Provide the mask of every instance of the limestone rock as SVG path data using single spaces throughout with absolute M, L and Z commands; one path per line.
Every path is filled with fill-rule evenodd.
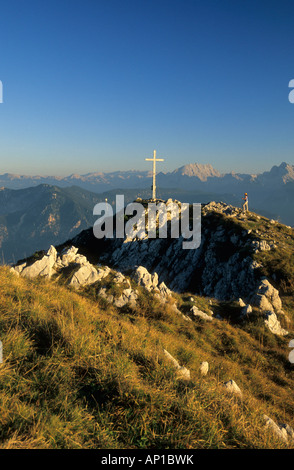
M 127 299 L 127 302 L 135 306 L 136 304 L 136 300 L 138 299 L 138 295 L 137 292 L 130 288 L 124 290 L 122 295 Z
M 190 310 L 194 316 L 199 317 L 205 320 L 211 321 L 213 320 L 212 316 L 211 316 L 200 310 L 195 306 L 193 306 Z
M 255 293 L 251 298 L 250 303 L 255 306 L 259 308 L 266 316 L 265 323 L 272 333 L 282 336 L 287 335 L 289 332 L 282 328 L 279 321 L 277 317 L 277 313 L 284 314 L 282 307 L 282 303 L 279 294 L 278 290 L 273 287 L 267 279 L 262 279 Z
M 71 263 L 77 264 L 82 266 L 88 264 L 88 261 L 86 257 L 78 253 L 78 248 L 74 247 L 76 246 L 70 246 L 72 247 L 68 247 L 64 248 L 60 255 L 60 256 L 57 257 L 56 264 L 56 268 L 62 269 L 63 268 L 68 267 Z
M 273 311 L 268 311 L 267 313 L 266 311 L 266 316 L 265 323 L 266 325 L 270 330 L 273 333 L 280 336 L 284 336 L 288 334 L 288 331 L 282 328 L 278 319 L 276 315 Z
M 126 278 L 121 272 L 117 272 L 117 273 L 114 278 L 113 281 L 115 284 L 120 284 L 124 283 L 128 285 L 130 288 L 130 283 L 129 279 Z
M 279 294 L 278 290 L 273 287 L 267 279 L 263 279 L 260 283 L 255 294 L 253 296 L 250 302 L 251 303 L 259 308 L 264 311 L 275 310 L 277 313 L 282 312 L 282 303 Z
M 23 263 L 19 265 L 17 265 L 12 268 L 16 273 L 20 274 L 22 271 L 26 266 L 26 262 L 24 263 Z
M 245 305 L 242 309 L 241 312 L 241 316 L 243 317 L 249 315 L 251 312 L 252 314 L 252 308 L 250 304 L 247 304 L 249 305 Z
M 107 302 L 111 303 L 115 300 L 114 299 L 113 295 L 107 295 L 106 289 L 107 288 L 103 287 L 99 289 L 98 294 L 100 296 L 106 300 Z
M 253 305 L 259 308 L 260 310 L 265 311 L 270 310 L 272 309 L 272 305 L 266 296 L 258 293 L 251 299 L 252 306 Z
M 168 288 L 164 282 L 161 282 L 158 286 L 158 274 L 155 272 L 152 276 L 144 266 L 138 266 L 133 274 L 133 279 L 140 285 L 150 292 L 152 292 L 157 299 L 162 303 L 165 303 L 170 296 L 172 295 L 172 291 Z
M 282 304 L 281 299 L 280 299 L 278 290 L 273 287 L 269 282 L 267 279 L 263 279 L 258 289 L 259 293 L 265 295 L 270 301 L 274 308 L 278 312 L 282 310 Z
M 77 254 L 75 258 L 74 263 L 82 266 L 89 263 L 88 262 L 88 261 L 86 257 L 82 255 L 78 254 Z
M 254 251 L 270 251 L 273 247 L 274 246 L 269 244 L 264 240 L 253 240 L 252 243 L 252 245 L 254 249 Z M 258 233 L 258 231 L 255 232 Z
M 10 273 L 11 272 L 16 275 L 19 276 L 23 270 L 26 266 L 26 262 L 19 265 L 12 266 L 10 269 Z
M 288 425 L 289 424 L 279 423 L 278 425 L 281 430 L 285 430 L 287 434 L 287 438 L 291 438 L 289 439 L 294 440 L 294 432 L 293 428 Z
M 203 361 L 205 362 L 201 362 L 200 367 L 200 372 L 202 376 L 206 376 L 208 372 L 209 368 L 209 365 L 207 361 Z
M 113 303 L 116 307 L 120 308 L 126 305 L 127 304 L 127 300 L 123 298 L 122 294 L 120 297 L 116 298 L 113 299 Z
M 30 278 L 34 278 L 38 276 L 42 276 L 50 278 L 55 271 L 54 271 L 53 267 L 56 261 L 57 253 L 55 247 L 51 246 L 50 247 L 46 254 L 41 259 L 36 261 L 32 265 L 24 267 L 18 272 L 23 276 Z
M 176 292 L 188 292 L 191 287 L 191 280 L 196 269 L 201 277 L 202 295 L 217 298 L 218 300 L 247 299 L 251 292 L 254 292 L 260 275 L 255 268 L 252 258 L 236 250 L 236 246 L 243 246 L 249 243 L 247 231 L 241 232 L 233 229 L 228 231 L 220 222 L 219 226 L 210 228 L 211 212 L 218 212 L 233 217 L 241 213 L 241 209 L 222 203 L 212 202 L 203 206 L 203 214 L 208 223 L 201 226 L 201 244 L 198 248 L 189 250 L 182 250 L 183 237 L 172 239 L 118 240 L 113 240 L 111 249 L 102 255 L 101 261 L 114 265 L 122 272 L 138 266 L 134 279 L 150 291 L 155 290 L 158 285 L 151 275 L 143 272 L 144 268 L 150 272 L 156 273 L 169 289 Z M 222 247 L 226 256 L 220 258 L 216 254 L 222 252 Z
M 164 348 L 163 352 L 166 357 L 173 365 L 176 372 L 176 375 L 178 379 L 186 380 L 190 380 L 190 372 L 187 368 L 180 366 L 180 365 L 176 359 L 167 351 Z
M 172 293 L 170 289 L 169 290 L 167 286 L 166 286 L 164 282 L 161 282 L 161 283 L 158 287 L 160 295 L 165 298 L 166 297 L 172 296 L 171 295 Z
M 266 420 L 265 426 L 273 431 L 276 436 L 283 440 L 287 442 L 289 438 L 293 439 L 293 437 L 294 433 L 292 428 L 288 425 L 275 423 L 271 418 L 266 415 L 263 415 L 265 422 Z
M 73 264 L 81 267 L 72 275 L 69 285 L 78 288 L 84 286 L 89 285 L 101 280 L 109 274 L 111 270 L 108 266 L 103 267 L 98 265 L 96 269 L 90 262 L 89 262 L 85 256 L 78 253 L 78 248 L 72 246 L 68 248 L 65 248 L 57 258 L 55 267 L 61 269 Z
M 130 287 L 129 289 L 125 289 L 122 293 L 120 297 L 116 298 L 115 298 L 113 302 L 116 307 L 120 308 L 124 306 L 129 303 L 131 307 L 132 306 L 135 307 L 136 305 L 136 301 L 138 297 L 137 293 L 132 289 Z
M 139 266 L 135 271 L 133 275 L 134 280 L 139 284 L 137 285 L 141 285 L 149 291 L 157 287 L 158 283 L 158 276 L 155 272 L 152 276 L 145 267 L 141 266 Z
M 226 389 L 228 392 L 242 396 L 242 393 L 240 389 L 234 380 L 230 380 L 226 382 L 225 381 L 224 385 Z
M 69 285 L 74 287 L 77 288 L 83 286 L 92 284 L 96 282 L 101 279 L 104 275 L 105 274 L 103 271 L 103 276 L 97 272 L 97 269 L 89 263 L 80 267 L 73 275 L 69 284 Z
M 256 299 L 265 311 L 269 309 L 268 301 L 276 309 L 268 295 L 262 292 L 257 292 L 261 277 L 260 265 L 252 259 L 252 253 L 249 255 L 247 250 L 239 250 L 238 247 L 253 247 L 263 252 L 275 247 L 275 242 L 267 240 L 268 234 L 264 236 L 265 240 L 259 240 L 263 232 L 257 235 L 255 230 L 249 230 L 225 226 L 221 218 L 214 215 L 223 214 L 227 217 L 239 217 L 246 218 L 241 209 L 221 202 L 213 201 L 202 206 L 201 243 L 196 249 L 182 250 L 183 237 L 172 239 L 154 239 L 128 240 L 116 239 L 111 242 L 111 249 L 104 253 L 102 259 L 106 264 L 110 263 L 123 272 L 136 266 L 143 267 L 151 273 L 157 273 L 160 280 L 174 292 L 194 292 L 193 280 L 197 270 L 197 286 L 195 283 L 195 293 L 222 300 L 231 300 L 241 298 L 247 303 L 255 305 L 251 300 L 252 294 L 264 295 L 266 299 Z M 139 283 L 149 289 L 155 289 L 153 281 L 149 276 L 141 278 L 137 273 Z M 250 217 L 257 221 L 259 217 L 250 212 Z M 252 232 L 256 234 L 256 239 L 252 240 Z M 169 199 L 169 203 L 176 202 Z
M 74 262 L 76 257 L 77 251 L 78 253 L 78 248 L 72 246 L 69 248 L 65 248 L 62 252 L 60 258 L 62 265 L 66 267 L 67 266 L 72 262 Z
M 14 269 L 16 268 L 12 267 L 10 268 L 10 272 L 16 275 L 17 276 L 19 276 L 19 272 Z

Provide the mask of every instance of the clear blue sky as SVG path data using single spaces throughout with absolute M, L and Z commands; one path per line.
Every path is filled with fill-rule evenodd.
M 294 105 L 288 101 L 289 81 L 294 78 L 294 0 L 34 0 L 8 0 L 0 4 L 0 79 L 3 84 L 3 102 L 0 106 L 0 173 L 11 172 L 23 174 L 64 175 L 75 173 L 136 169 L 143 170 L 150 166 L 144 159 L 151 156 L 155 148 L 158 156 L 167 160 L 159 166 L 162 171 L 170 171 L 186 163 L 210 163 L 220 171 L 260 172 L 284 161 L 294 165 Z

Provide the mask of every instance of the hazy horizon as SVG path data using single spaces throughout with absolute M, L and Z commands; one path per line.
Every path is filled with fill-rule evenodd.
M 129 168 L 124 170 L 118 169 L 111 170 L 107 171 L 97 170 L 97 169 L 89 172 L 83 173 L 76 173 L 78 172 L 70 173 L 59 174 L 25 173 L 18 173 L 7 171 L 0 171 L 0 175 L 11 175 L 29 177 L 35 177 L 48 178 L 52 177 L 61 179 L 75 175 L 81 176 L 81 177 L 92 174 L 100 174 L 115 173 L 132 172 L 136 173 L 144 172 L 152 174 L 152 169 L 150 164 L 150 167 L 145 169 L 133 169 Z M 294 165 L 291 163 L 282 161 L 275 164 L 265 168 L 258 172 L 248 171 L 237 171 L 233 169 L 226 171 L 222 171 L 218 168 L 215 167 L 208 162 L 203 164 L 199 164 L 198 162 L 190 162 L 182 164 L 176 168 L 169 169 L 164 171 L 159 167 L 157 167 L 157 173 L 170 173 L 184 166 L 197 164 L 200 165 L 212 165 L 213 169 L 217 171 L 221 174 L 233 173 L 240 174 L 248 174 L 252 175 L 259 174 L 270 171 L 273 166 L 279 167 L 282 163 L 286 163 L 290 165 Z

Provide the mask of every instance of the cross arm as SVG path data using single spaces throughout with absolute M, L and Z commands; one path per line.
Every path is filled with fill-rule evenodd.
M 146 161 L 153 161 L 155 160 L 152 158 L 145 158 Z M 156 159 L 155 161 L 164 161 L 164 159 Z

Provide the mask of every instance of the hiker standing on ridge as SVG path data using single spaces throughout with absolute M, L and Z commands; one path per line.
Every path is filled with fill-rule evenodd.
M 242 198 L 244 201 L 243 205 L 243 209 L 244 211 L 248 211 L 248 195 L 249 194 L 245 193 L 243 198 Z

